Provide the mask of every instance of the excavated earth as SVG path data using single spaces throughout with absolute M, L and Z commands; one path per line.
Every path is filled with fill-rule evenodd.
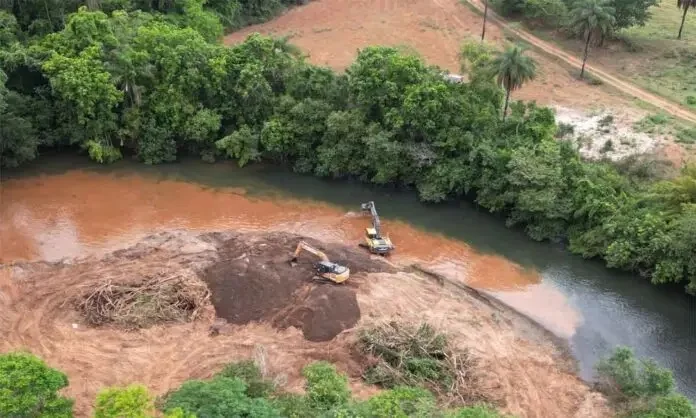
M 56 263 L 32 262 L 0 266 L 0 353 L 28 349 L 68 375 L 70 384 L 63 392 L 76 400 L 75 411 L 78 417 L 91 416 L 95 395 L 102 387 L 143 383 L 157 396 L 177 387 L 187 379 L 207 379 L 231 361 L 253 358 L 261 364 L 264 372 L 289 391 L 302 391 L 301 367 L 315 360 L 329 360 L 348 376 L 354 395 L 363 399 L 379 390 L 362 382 L 363 360 L 353 353 L 357 329 L 375 322 L 397 320 L 415 322 L 426 321 L 448 333 L 455 346 L 468 350 L 476 361 L 475 373 L 487 398 L 503 410 L 521 417 L 603 417 L 612 415 L 604 399 L 576 376 L 574 362 L 565 348 L 544 329 L 491 298 L 463 286 L 408 267 L 396 267 L 355 247 L 324 243 L 287 233 L 197 233 L 173 230 L 145 238 L 136 245 L 104 255 L 65 260 Z M 108 279 L 115 283 L 142 281 L 144 277 L 167 277 L 173 274 L 207 284 L 212 296 L 192 322 L 157 325 L 129 332 L 112 326 L 89 327 L 71 302 L 96 284 Z M 351 268 L 351 279 L 341 286 L 313 281 L 313 255 L 302 254 L 295 268 L 287 262 L 300 238 L 326 252 L 331 260 Z
M 291 252 L 300 241 L 299 237 L 282 233 L 273 233 L 261 236 L 234 237 L 223 241 L 219 251 L 222 258 L 206 269 L 203 276 L 212 293 L 212 300 L 217 316 L 233 324 L 242 325 L 255 321 L 263 321 L 281 329 L 291 326 L 301 329 L 305 338 L 311 341 L 329 341 L 342 331 L 356 325 L 361 317 L 355 291 L 350 281 L 340 285 L 314 280 L 313 263 L 317 261 L 312 254 L 302 253 L 293 267 L 289 262 Z M 353 275 L 360 273 L 386 271 L 387 264 L 374 261 L 364 252 L 337 246 L 327 247 L 314 240 L 306 239 L 310 244 L 326 253 L 333 262 L 349 266 Z

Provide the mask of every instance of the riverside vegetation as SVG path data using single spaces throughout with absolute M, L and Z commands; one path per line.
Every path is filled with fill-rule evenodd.
M 443 418 L 490 418 L 503 417 L 494 408 L 479 401 L 476 385 L 466 371 L 468 361 L 461 362 L 466 353 L 453 351 L 446 337 L 427 324 L 413 325 L 392 323 L 362 330 L 355 350 L 374 359 L 362 374 L 367 383 L 378 383 L 385 390 L 365 401 L 353 398 L 345 376 L 337 372 L 334 366 L 325 362 L 315 362 L 304 367 L 305 393 L 301 395 L 284 392 L 277 383 L 282 380 L 282 376 L 271 376 L 253 361 L 247 360 L 229 364 L 209 380 L 188 380 L 176 389 L 155 400 L 143 385 L 102 389 L 95 399 L 93 417 L 98 418 L 146 418 L 160 416 L 171 418 L 273 417 L 310 418 L 316 417 L 371 418 L 414 417 Z M 674 382 L 670 371 L 657 366 L 651 361 L 636 359 L 630 350 L 619 347 L 612 356 L 602 361 L 597 367 L 601 388 L 615 403 L 619 416 L 639 418 L 693 418 L 696 413 L 692 404 L 674 391 Z M 45 417 L 72 418 L 72 400 L 60 395 L 59 390 L 68 386 L 68 379 L 63 373 L 51 368 L 38 358 L 28 353 L 9 353 L 0 356 L 0 415 L 15 418 Z
M 696 167 L 686 167 L 675 179 L 655 181 L 650 164 L 615 167 L 603 162 L 583 162 L 571 144 L 554 139 L 557 128 L 552 110 L 530 103 L 514 102 L 506 119 L 502 112 L 505 95 L 489 69 L 495 60 L 488 47 L 465 48 L 469 83 L 450 83 L 443 79 L 441 70 L 389 47 L 371 47 L 360 51 L 354 64 L 343 74 L 308 64 L 286 40 L 253 35 L 241 44 L 226 48 L 216 42 L 223 30 L 219 17 L 225 14 L 213 3 L 205 8 L 200 0 L 181 0 L 150 5 L 125 3 L 82 6 L 72 15 L 64 12 L 77 5 L 62 4 L 61 15 L 49 8 L 47 17 L 40 3 L 17 3 L 1 11 L 0 56 L 2 87 L 0 95 L 0 149 L 2 166 L 14 167 L 34 158 L 43 147 L 78 147 L 102 164 L 117 161 L 125 151 L 148 165 L 173 161 L 182 153 L 200 155 L 205 161 L 233 157 L 241 166 L 259 160 L 285 164 L 302 173 L 335 177 L 355 177 L 367 182 L 414 188 L 424 202 L 468 198 L 491 211 L 504 215 L 508 225 L 522 226 L 533 239 L 567 241 L 570 250 L 587 258 L 602 257 L 608 266 L 640 272 L 654 283 L 685 283 L 689 294 L 696 291 Z

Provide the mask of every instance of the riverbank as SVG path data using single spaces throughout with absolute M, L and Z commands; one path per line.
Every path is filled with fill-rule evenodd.
M 299 325 L 284 326 L 265 316 L 244 324 L 230 322 L 219 328 L 219 335 L 211 338 L 209 331 L 220 306 L 210 302 L 193 322 L 158 326 L 130 332 L 111 326 L 96 328 L 87 325 L 70 302 L 96 282 L 159 274 L 195 275 L 203 280 L 204 272 L 217 263 L 242 256 L 251 257 L 250 266 L 259 256 L 267 270 L 272 269 L 293 250 L 287 247 L 287 254 L 261 251 L 270 238 L 277 243 L 281 236 L 291 241 L 300 239 L 292 235 L 238 235 L 227 232 L 199 234 L 183 231 L 169 231 L 145 238 L 136 245 L 100 256 L 90 256 L 53 263 L 41 262 L 14 263 L 3 270 L 0 298 L 7 307 L 0 315 L 0 327 L 6 337 L 0 345 L 0 351 L 28 349 L 67 373 L 71 383 L 67 395 L 77 400 L 76 409 L 79 416 L 87 416 L 96 392 L 100 387 L 141 382 L 160 395 L 188 379 L 209 377 L 228 362 L 251 356 L 255 350 L 263 349 L 272 371 L 286 376 L 286 389 L 301 390 L 301 366 L 312 360 L 329 360 L 349 375 L 354 392 L 365 397 L 377 390 L 362 383 L 360 376 L 362 367 L 350 353 L 357 329 L 367 324 L 394 319 L 413 322 L 427 321 L 447 332 L 458 347 L 468 350 L 475 359 L 486 397 L 506 411 L 524 417 L 606 416 L 605 401 L 573 373 L 573 360 L 540 327 L 522 316 L 478 298 L 456 286 L 441 283 L 426 277 L 375 261 L 357 249 L 314 241 L 326 248 L 328 253 L 350 267 L 354 274 L 343 289 L 356 295 L 360 313 L 359 321 L 327 341 L 311 342 Z M 254 247 L 230 249 L 230 239 Z M 303 289 L 311 292 L 316 286 L 334 289 L 333 285 L 308 284 Z M 217 299 L 213 288 L 211 302 Z M 232 272 L 227 280 L 235 280 Z
M 211 165 L 189 157 L 175 164 L 147 166 L 128 159 L 105 167 L 69 153 L 44 157 L 13 173 L 5 169 L 0 187 L 0 243 L 3 262 L 28 261 L 55 261 L 87 254 L 100 255 L 129 246 L 154 232 L 181 228 L 196 233 L 219 230 L 278 231 L 297 233 L 327 242 L 351 246 L 360 241 L 370 220 L 356 215 L 360 202 L 377 201 L 384 228 L 398 247 L 392 258 L 405 265 L 420 263 L 432 270 L 490 294 L 539 322 L 569 343 L 574 357 L 578 359 L 582 378 L 593 380 L 595 364 L 619 345 L 633 347 L 638 356 L 654 358 L 659 364 L 673 370 L 679 389 L 696 400 L 696 360 L 687 353 L 696 340 L 683 318 L 694 318 L 694 304 L 687 296 L 653 286 L 637 277 L 606 269 L 601 263 L 584 260 L 565 251 L 563 246 L 532 242 L 519 230 L 507 228 L 498 218 L 466 202 L 432 205 L 419 202 L 415 194 L 357 183 L 298 175 L 280 167 L 262 164 L 241 168 L 229 161 Z

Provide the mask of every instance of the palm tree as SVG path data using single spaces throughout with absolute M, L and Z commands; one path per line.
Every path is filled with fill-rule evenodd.
M 683 29 L 687 12 L 688 11 L 690 7 L 696 7 L 696 0 L 677 0 L 677 5 L 679 8 L 683 8 L 683 14 L 680 27 L 679 30 L 677 39 L 681 39 Z
M 484 9 L 483 24 L 481 37 L 481 41 L 483 42 L 485 38 L 486 26 L 488 7 L 488 0 L 484 0 Z M 677 1 L 681 1 L 683 0 L 679 0 Z M 692 0 L 695 1 L 696 1 L 696 0 Z
M 576 3 L 571 11 L 571 27 L 576 33 L 581 34 L 585 37 L 585 46 L 580 78 L 583 78 L 588 52 L 589 45 L 592 39 L 599 41 L 611 32 L 615 23 L 615 9 L 607 5 L 606 0 L 581 0 Z
M 512 45 L 504 51 L 498 52 L 495 58 L 491 61 L 492 69 L 497 76 L 497 81 L 506 91 L 506 95 L 503 116 L 503 120 L 505 120 L 507 111 L 509 104 L 510 95 L 512 91 L 521 88 L 524 83 L 533 79 L 536 74 L 536 62 L 530 57 L 524 55 L 526 48 L 516 45 Z

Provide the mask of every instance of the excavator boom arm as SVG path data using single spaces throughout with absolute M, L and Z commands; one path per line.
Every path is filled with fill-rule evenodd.
M 300 241 L 298 244 L 294 253 L 294 260 L 298 257 L 302 250 L 304 250 L 313 254 L 322 260 L 326 262 L 330 262 L 328 256 L 323 252 L 313 247 L 304 241 Z
M 381 233 L 380 228 L 381 226 L 379 217 L 377 212 L 376 207 L 373 201 L 361 204 L 361 209 L 364 211 L 369 211 L 372 217 L 373 226 L 377 234 L 377 237 L 381 237 Z

